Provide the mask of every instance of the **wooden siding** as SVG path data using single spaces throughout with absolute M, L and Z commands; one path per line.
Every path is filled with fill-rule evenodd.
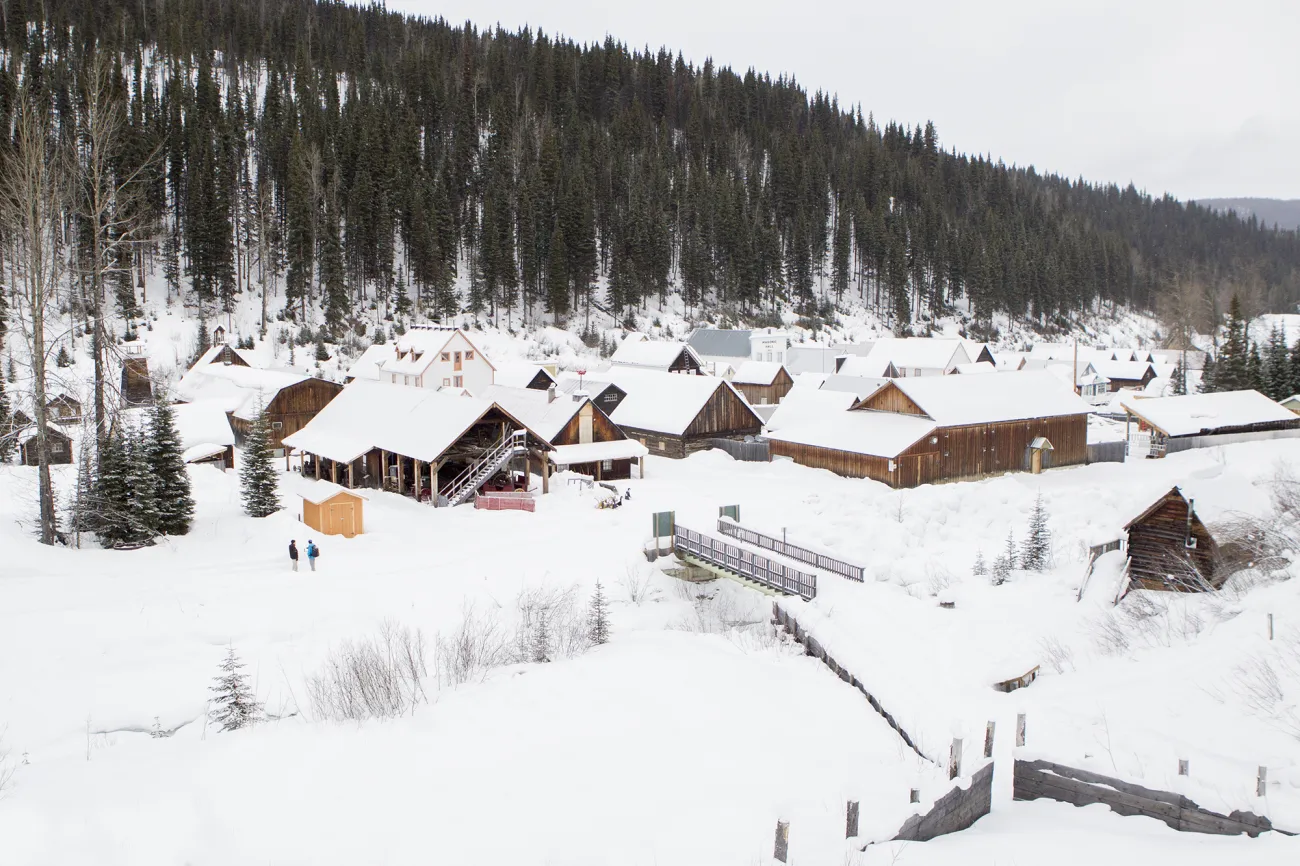
M 972 479 L 1003 472 L 1027 471 L 1026 455 L 1029 444 L 1038 436 L 1045 436 L 1054 446 L 1051 466 L 1082 464 L 1087 461 L 1087 415 L 962 427 L 940 428 L 905 450 L 894 461 L 894 471 L 889 470 L 889 459 L 850 452 L 774 440 L 770 443 L 772 455 L 790 457 L 802 465 L 826 469 L 847 477 L 871 478 L 894 487 L 904 488 L 945 481 Z
M 316 378 L 309 378 L 279 391 L 265 409 L 268 421 L 271 425 L 270 436 L 270 447 L 274 449 L 282 448 L 282 439 L 305 427 L 343 388 L 339 384 Z M 252 422 L 232 416 L 231 423 L 241 443 L 252 427 Z
M 128 357 L 123 359 L 123 363 L 121 379 L 121 391 L 124 403 L 130 406 L 145 405 L 152 402 L 153 396 L 152 384 L 147 358 Z
M 925 412 L 899 389 L 895 383 L 890 381 L 858 404 L 854 409 L 882 411 L 924 416 Z
M 598 393 L 590 393 L 594 404 L 607 415 L 613 412 L 626 396 L 626 392 L 611 383 L 603 386 Z
M 616 441 L 628 438 L 623 431 L 613 423 L 605 413 L 593 402 L 592 429 L 592 442 Z M 552 440 L 551 444 L 558 446 L 563 445 L 580 444 L 579 432 L 580 428 L 580 413 L 576 413 L 573 417 Z M 573 399 L 566 395 L 559 395 L 556 400 Z
M 346 492 L 340 492 L 318 504 L 303 500 L 302 522 L 307 526 L 325 535 L 341 535 L 348 537 L 364 534 L 364 499 Z
M 1217 544 L 1192 507 L 1190 529 L 1188 524 L 1189 505 L 1179 492 L 1171 490 L 1150 510 L 1128 527 L 1128 566 L 1132 586 L 1154 590 L 1195 591 L 1220 587 L 1223 581 L 1217 570 Z M 1196 540 L 1196 546 L 1190 549 L 1185 545 L 1188 534 Z
M 47 443 L 49 450 L 49 465 L 64 465 L 73 463 L 73 451 L 71 439 L 52 427 L 47 429 Z M 34 434 L 20 445 L 20 460 L 22 464 L 29 466 L 39 466 L 39 451 L 37 438 Z
M 734 387 L 742 393 L 751 405 L 775 405 L 779 403 L 793 386 L 793 380 L 782 366 L 771 385 L 762 385 L 743 383 L 733 383 Z
M 684 439 L 689 440 L 714 437 L 725 438 L 748 435 L 758 435 L 761 431 L 762 423 L 742 397 L 722 383 L 716 390 L 685 431 Z
M 669 366 L 667 371 L 677 373 L 699 373 L 701 370 L 701 366 L 692 352 L 688 347 L 684 347 L 681 351 Z
M 225 364 L 245 367 L 249 366 L 245 360 L 234 350 L 228 345 L 224 345 L 219 353 L 216 354 L 210 362 L 212 364 Z

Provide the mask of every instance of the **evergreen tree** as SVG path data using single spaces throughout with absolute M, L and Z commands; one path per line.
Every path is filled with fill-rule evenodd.
M 1176 366 L 1172 376 L 1172 393 L 1176 396 L 1187 395 L 1186 351 L 1185 350 Z
M 314 354 L 314 359 L 319 362 L 323 362 L 330 359 L 330 354 L 323 338 L 318 337 L 315 345 Z
M 191 361 L 191 365 L 204 355 L 208 350 L 212 348 L 211 339 L 211 333 L 209 329 L 209 322 L 204 308 L 200 305 L 200 310 L 195 343 L 196 348 L 194 356 Z
M 1231 300 L 1224 341 L 1214 362 L 1213 383 L 1215 391 L 1233 391 L 1250 389 L 1252 376 L 1251 363 L 1252 348 L 1247 334 L 1247 324 L 1242 315 L 1239 298 L 1235 294 Z
M 1291 381 L 1290 354 L 1286 342 L 1284 329 L 1276 325 L 1270 333 L 1262 359 L 1262 369 L 1263 393 L 1275 401 L 1283 400 L 1294 392 L 1290 389 Z
M 269 438 L 271 432 L 264 410 L 259 412 L 248 433 L 244 445 L 243 463 L 241 469 L 241 487 L 245 512 L 252 517 L 259 518 L 268 516 L 280 509 L 278 494 L 278 478 L 274 467 Z
M 1011 572 L 1015 566 L 1015 545 L 1013 532 L 1009 530 L 1005 547 L 1002 553 L 995 559 L 991 569 L 990 579 L 993 585 L 998 586 L 1004 584 L 1009 578 Z
M 539 609 L 534 629 L 531 650 L 531 660 L 535 663 L 544 663 L 552 661 L 552 643 L 550 627 L 546 608 Z
M 1252 342 L 1246 359 L 1245 378 L 1242 388 L 1263 392 L 1267 389 L 1264 376 L 1264 365 L 1257 345 Z
M 105 546 L 133 546 L 149 542 L 155 534 L 157 514 L 154 480 L 145 459 L 145 448 L 138 442 L 139 436 L 133 431 L 125 431 L 119 427 L 112 432 L 101 450 L 93 487 L 92 518 L 88 523 Z
M 157 532 L 164 535 L 185 535 L 189 530 L 193 516 L 194 504 L 188 472 L 184 461 L 182 444 L 176 428 L 172 406 L 164 399 L 157 399 L 151 409 L 145 461 L 153 480 L 157 515 L 155 526 Z
M 1051 534 L 1048 525 L 1049 516 L 1044 505 L 1041 490 L 1037 496 L 1030 515 L 1027 533 L 1021 546 L 1020 559 L 1021 568 L 1028 571 L 1043 571 L 1049 566 L 1051 547 Z
M 67 350 L 66 345 L 60 343 L 60 347 L 56 357 L 56 365 L 61 368 L 71 367 L 74 361 Z
M 209 719 L 223 731 L 232 731 L 251 726 L 262 719 L 262 704 L 257 702 L 243 670 L 244 666 L 231 646 L 220 667 L 221 674 L 214 679 L 214 684 L 210 689 L 213 696 L 210 701 Z
M 598 580 L 593 594 L 589 602 L 587 624 L 587 635 L 589 644 L 594 646 L 606 644 L 609 640 L 610 632 L 608 617 L 608 602 L 604 593 L 602 583 Z
M 974 563 L 972 567 L 972 574 L 975 576 L 988 576 L 988 567 L 982 549 L 978 549 Z
M 1290 370 L 1289 389 L 1289 395 L 1300 394 L 1300 338 L 1298 338 L 1295 344 L 1290 350 L 1289 363 Z

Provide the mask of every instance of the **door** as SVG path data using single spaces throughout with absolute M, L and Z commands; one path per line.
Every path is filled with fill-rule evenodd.
M 593 440 L 593 413 L 591 405 L 585 405 L 580 412 L 579 421 L 579 444 L 590 444 Z
M 338 503 L 331 506 L 331 527 L 335 534 L 340 534 L 349 538 L 355 536 L 354 507 L 353 503 Z

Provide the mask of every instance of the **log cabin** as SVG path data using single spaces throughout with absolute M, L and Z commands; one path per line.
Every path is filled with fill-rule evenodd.
M 653 341 L 640 334 L 632 334 L 623 340 L 610 358 L 610 362 L 617 367 L 627 367 L 674 373 L 699 374 L 703 372 L 704 362 L 686 342 Z
M 542 476 L 543 493 L 549 490 L 549 470 L 545 456 L 555 447 L 497 404 L 481 398 L 407 386 L 359 381 L 346 388 L 304 427 L 285 439 L 285 445 L 302 457 L 302 474 L 353 488 L 364 487 L 379 488 L 436 501 L 516 431 L 526 443 L 527 453 L 517 455 L 478 485 L 479 489 L 514 489 L 526 485 L 534 467 Z
M 628 436 L 639 441 L 653 454 L 679 459 L 711 447 L 711 440 L 719 438 L 741 440 L 761 433 L 762 420 L 732 384 L 722 379 L 709 376 L 686 376 L 636 368 L 615 366 L 601 375 L 612 380 L 626 395 L 609 416 Z
M 1082 375 L 1095 374 L 1108 380 L 1107 386 L 1112 393 L 1122 390 L 1142 389 L 1157 376 L 1156 368 L 1148 361 L 1116 360 L 1094 360 L 1085 367 Z
M 649 450 L 638 441 L 630 438 L 582 391 L 562 395 L 554 385 L 545 391 L 493 385 L 484 395 L 555 447 L 546 458 L 557 467 L 586 475 L 598 481 L 631 479 L 633 463 L 638 466 L 638 477 L 644 477 L 644 458 Z
M 1127 537 L 1127 568 L 1130 588 L 1187 592 L 1218 590 L 1227 576 L 1225 569 L 1220 568 L 1218 544 L 1211 533 L 1196 514 L 1193 501 L 1175 486 L 1124 526 Z
M 571 373 L 560 376 L 559 391 L 569 395 L 579 391 L 585 392 L 606 415 L 611 415 L 618 405 L 626 396 L 626 392 L 608 380 L 607 374 L 598 374 L 597 378 Z
M 744 395 L 751 405 L 777 405 L 794 385 L 793 379 L 782 363 L 762 361 L 746 361 L 741 364 L 730 382 Z
M 80 421 L 82 417 L 82 407 L 80 401 L 66 394 L 61 394 L 48 401 L 46 405 L 48 420 L 59 424 L 74 424 Z
M 55 426 L 48 426 L 46 434 L 48 449 L 48 464 L 53 465 L 67 465 L 73 462 L 73 445 L 71 437 Z M 39 455 L 38 440 L 35 428 L 27 428 L 26 430 L 18 431 L 15 438 L 19 441 L 19 457 L 22 464 L 28 466 L 39 466 Z
M 1256 390 L 1217 392 L 1178 396 L 1145 398 L 1135 394 L 1121 399 L 1120 404 L 1126 415 L 1126 435 L 1132 455 L 1145 453 L 1148 457 L 1164 457 L 1171 443 L 1206 436 L 1227 436 L 1236 434 L 1267 433 L 1290 435 L 1285 432 L 1300 429 L 1300 417 Z
M 182 377 L 176 388 L 178 402 L 219 401 L 230 420 L 238 444 L 242 444 L 259 413 L 264 411 L 270 426 L 270 445 L 277 457 L 283 454 L 283 439 L 304 427 L 343 390 L 341 385 L 293 371 L 260 369 L 237 365 L 208 364 L 194 367 Z
M 898 489 L 943 481 L 973 479 L 1004 472 L 1033 470 L 1036 453 L 1041 468 L 1079 464 L 1087 460 L 1087 406 L 1067 384 L 1048 372 L 968 376 L 934 376 L 892 380 L 845 412 L 768 432 L 771 454 L 848 477 L 873 478 Z

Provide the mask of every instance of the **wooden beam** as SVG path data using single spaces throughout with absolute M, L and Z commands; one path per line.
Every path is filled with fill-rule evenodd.
M 397 457 L 397 485 L 399 494 L 405 494 L 404 477 L 404 472 L 403 457 L 399 454 Z
M 547 459 L 542 462 L 542 491 L 544 495 L 549 493 L 549 459 Z
M 331 467 L 330 471 L 331 475 L 331 482 L 336 484 L 338 483 L 337 472 L 337 461 L 331 459 Z
M 421 494 L 422 487 L 421 476 L 421 460 L 414 460 L 413 484 L 415 495 L 418 501 Z
M 350 488 L 355 488 L 354 477 L 354 462 L 349 462 L 347 469 L 347 486 Z
M 315 480 L 320 480 L 321 474 L 321 461 L 322 459 L 320 454 L 314 455 Z

